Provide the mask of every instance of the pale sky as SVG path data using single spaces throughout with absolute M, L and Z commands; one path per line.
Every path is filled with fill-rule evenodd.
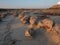
M 55 4 L 60 1 L 60 0 L 0 0 L 0 8 L 47 8 Z

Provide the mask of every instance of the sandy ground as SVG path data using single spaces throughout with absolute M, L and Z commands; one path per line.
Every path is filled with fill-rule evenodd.
M 3 35 L 4 31 L 6 31 L 8 29 L 6 27 L 7 24 L 10 23 L 10 30 L 13 33 L 11 35 L 12 36 L 12 39 L 17 39 L 17 40 L 20 40 L 16 42 L 16 44 L 15 45 L 60 45 L 60 44 L 57 43 L 60 43 L 59 41 L 56 42 L 56 39 L 59 37 L 55 38 L 54 36 L 53 38 L 55 38 L 54 40 L 55 40 L 55 42 L 51 39 L 51 36 L 53 36 L 54 35 L 52 32 L 46 32 L 47 31 L 41 28 L 41 29 L 39 29 L 36 34 L 36 37 L 34 38 L 35 39 L 29 40 L 25 38 L 24 33 L 27 28 L 27 25 L 24 26 L 21 26 L 21 23 L 20 20 L 17 17 L 16 18 L 13 18 L 13 16 L 12 15 L 5 18 L 5 19 L 2 19 L 7 22 L 2 22 L 2 23 L 0 22 L 0 32 L 2 32 Z M 55 17 L 54 16 L 51 16 L 51 19 L 53 19 L 55 22 L 60 24 L 60 21 L 59 21 L 60 20 L 60 16 L 55 16 Z M 56 33 L 55 34 L 56 35 Z M 0 34 L 1 35 L 1 34 Z M 53 34 L 53 35 L 52 35 Z M 59 34 L 60 35 L 60 34 Z M 1 36 L 0 36 L 1 37 Z M 59 40 L 60 40 L 60 39 Z

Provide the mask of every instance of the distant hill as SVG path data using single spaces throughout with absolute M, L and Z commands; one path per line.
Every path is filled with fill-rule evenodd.
M 48 9 L 45 9 L 41 11 L 45 13 L 43 14 L 50 15 L 60 15 L 60 4 L 55 4 L 57 5 L 54 5 Z
M 60 4 L 58 5 L 54 5 L 51 7 L 49 8 L 52 9 L 60 9 Z

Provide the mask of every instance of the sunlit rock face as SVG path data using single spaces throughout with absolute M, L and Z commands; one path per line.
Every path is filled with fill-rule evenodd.
M 30 24 L 35 24 L 36 21 L 36 17 L 31 17 L 30 20 Z
M 47 31 L 50 31 L 52 29 L 54 21 L 53 23 L 53 20 L 46 18 L 48 19 L 45 19 L 41 22 L 43 22 L 43 26 L 45 27 Z
M 32 28 L 28 28 L 25 32 L 25 37 L 29 39 L 32 39 L 34 36 L 36 31 Z
M 26 15 L 22 15 L 22 14 L 17 17 L 20 19 L 22 18 Z

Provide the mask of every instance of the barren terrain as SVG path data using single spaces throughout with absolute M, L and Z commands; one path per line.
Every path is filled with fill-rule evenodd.
M 52 31 L 53 32 L 48 32 L 44 29 L 42 29 L 42 28 L 37 31 L 36 36 L 34 39 L 30 40 L 26 39 L 25 35 L 24 37 L 24 32 L 25 32 L 27 28 L 27 24 L 26 26 L 21 26 L 21 23 L 19 19 L 17 18 L 19 17 L 14 17 L 12 15 L 8 16 L 2 20 L 5 22 L 0 22 L 0 45 L 2 45 L 3 42 L 4 45 L 8 45 L 4 43 L 4 35 L 7 34 L 8 34 L 8 32 L 11 32 L 10 36 L 12 40 L 13 39 L 16 39 L 17 40 L 15 44 L 16 45 L 60 45 L 60 32 L 58 35 L 56 32 Z M 56 22 L 58 24 L 60 24 L 60 20 L 59 22 L 60 18 L 60 16 L 50 16 L 50 18 Z M 8 38 L 9 36 L 9 35 L 7 36 Z M 10 38 L 7 39 L 9 40 Z M 2 40 L 3 40 L 3 41 L 2 42 Z M 5 41 L 6 43 L 6 40 Z M 7 42 L 8 42 L 8 41 L 7 40 Z M 10 43 L 10 42 L 9 41 L 9 43 Z M 8 30 L 9 30 L 9 31 L 8 31 Z

